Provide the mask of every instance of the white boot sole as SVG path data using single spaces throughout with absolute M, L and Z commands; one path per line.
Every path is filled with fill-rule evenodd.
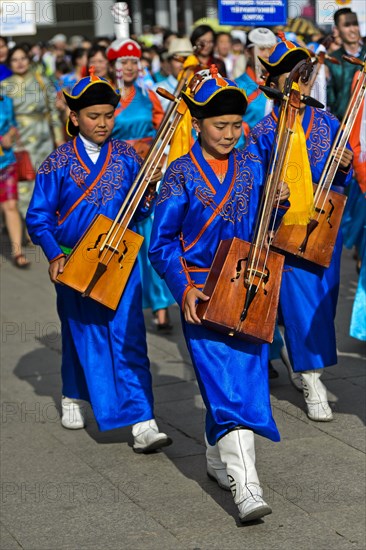
M 272 513 L 272 509 L 266 504 L 264 504 L 259 506 L 250 512 L 249 512 L 244 516 L 243 517 L 239 516 L 242 523 L 245 523 L 257 520 L 263 517 Z
M 137 447 L 133 446 L 133 450 L 135 453 L 142 454 L 148 454 L 158 450 L 164 447 L 168 446 L 172 444 L 172 439 L 169 437 L 164 437 L 153 442 L 149 445 L 145 447 Z

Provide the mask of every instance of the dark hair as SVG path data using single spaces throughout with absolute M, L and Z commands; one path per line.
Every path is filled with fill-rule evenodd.
M 78 47 L 74 49 L 71 55 L 71 62 L 73 67 L 77 66 L 76 65 L 76 61 L 84 56 L 87 50 L 84 48 Z
M 8 38 L 4 36 L 0 36 L 0 38 L 5 44 L 6 46 L 8 43 Z
M 88 64 L 89 66 L 90 59 L 96 55 L 97 53 L 101 53 L 105 59 L 109 59 L 107 57 L 106 51 L 106 47 L 100 45 L 96 45 L 89 49 L 87 54 Z
M 29 50 L 26 46 L 22 45 L 17 45 L 15 46 L 9 50 L 7 58 L 7 65 L 11 65 L 10 64 L 12 57 L 16 51 L 21 50 L 26 55 L 30 62 L 29 54 Z
M 338 26 L 339 20 L 339 18 L 343 15 L 345 15 L 351 13 L 355 13 L 349 8 L 341 8 L 335 12 L 333 16 L 334 18 L 334 22 L 335 26 Z
M 98 36 L 96 37 L 95 37 L 92 43 L 92 46 L 93 48 L 97 46 L 101 46 L 103 45 L 99 43 L 102 42 L 107 42 L 110 46 L 111 42 L 111 39 L 107 36 Z
M 56 61 L 55 66 L 55 70 L 62 75 L 69 73 L 71 70 L 71 68 L 69 64 L 63 59 L 59 61 Z
M 193 31 L 190 37 L 191 42 L 193 47 L 194 46 L 195 46 L 198 40 L 204 35 L 209 32 L 211 32 L 213 36 L 214 42 L 216 38 L 216 37 L 215 33 L 211 27 L 207 25 L 198 25 Z

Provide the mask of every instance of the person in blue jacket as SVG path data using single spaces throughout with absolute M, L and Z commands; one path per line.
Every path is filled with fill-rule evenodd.
M 154 419 L 152 382 L 147 353 L 146 337 L 142 306 L 142 295 L 139 268 L 135 263 L 116 312 L 89 298 L 83 298 L 80 293 L 67 286 L 56 284 L 57 305 L 62 331 L 62 425 L 67 428 L 83 428 L 85 424 L 85 401 L 90 402 L 99 428 L 103 431 L 131 425 L 134 438 L 133 449 L 137 452 L 150 452 L 170 444 L 171 440 L 166 434 L 160 433 Z M 64 92 L 65 99 L 71 111 L 67 125 L 68 133 L 74 138 L 55 150 L 42 164 L 38 170 L 34 192 L 27 214 L 26 221 L 33 242 L 41 246 L 50 263 L 49 270 L 51 281 L 56 282 L 57 275 L 63 272 L 65 260 L 97 214 L 115 218 L 140 168 L 141 160 L 131 146 L 122 141 L 110 139 L 114 122 L 114 111 L 120 99 L 120 95 L 107 80 L 91 74 L 78 82 L 70 93 Z M 150 215 L 155 198 L 155 183 L 162 174 L 157 174 L 135 213 L 134 223 Z

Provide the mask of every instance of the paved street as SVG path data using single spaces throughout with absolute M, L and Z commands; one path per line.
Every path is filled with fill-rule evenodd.
M 257 437 L 257 467 L 266 498 L 274 513 L 253 525 L 241 526 L 231 496 L 206 477 L 203 436 L 204 426 L 204 409 L 180 329 L 178 307 L 171 308 L 175 332 L 168 337 L 158 336 L 148 313 L 146 319 L 158 425 L 175 440 L 166 451 L 147 456 L 132 453 L 130 428 L 99 433 L 90 412 L 87 430 L 68 431 L 60 426 L 60 329 L 55 307 L 54 290 L 48 279 L 46 263 L 39 249 L 28 249 L 27 256 L 34 262 L 29 272 L 14 268 L 6 257 L 0 257 L 2 354 L 1 359 L 1 448 L 1 550 L 24 549 L 29 550 L 186 549 L 311 550 L 365 549 L 365 344 L 348 336 L 350 316 L 357 280 L 352 252 L 344 250 L 340 298 L 337 320 L 339 365 L 326 370 L 324 378 L 331 395 L 335 418 L 332 423 L 313 423 L 306 417 L 302 395 L 290 385 L 286 370 L 280 361 L 273 362 L 281 376 L 271 383 L 272 406 L 282 439 L 279 444 Z

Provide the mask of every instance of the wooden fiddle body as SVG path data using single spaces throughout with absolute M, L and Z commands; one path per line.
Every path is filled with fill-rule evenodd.
M 203 292 L 211 297 L 209 301 L 199 303 L 197 307 L 197 314 L 206 327 L 257 344 L 273 342 L 274 331 L 278 305 L 284 259 L 283 255 L 270 251 L 267 258 L 267 250 L 262 250 L 258 265 L 258 272 L 265 274 L 263 280 L 260 275 L 257 279 L 258 288 L 252 287 L 247 279 L 247 264 L 251 243 L 234 237 L 235 238 L 221 241 L 217 251 L 210 271 Z M 246 305 L 252 297 L 252 302 L 245 313 Z M 253 292 L 253 297 L 249 296 L 249 292 Z
M 272 241 L 271 245 L 275 250 L 288 253 L 304 259 L 323 267 L 329 267 L 333 253 L 347 197 L 333 190 L 322 189 L 319 196 L 322 207 L 315 207 L 316 217 L 306 225 L 286 225 L 282 222 Z M 314 190 L 316 193 L 317 185 L 313 183 Z
M 67 269 L 56 278 L 61 282 L 82 293 L 82 297 L 89 297 L 114 310 L 116 309 L 128 280 L 144 238 L 140 235 L 118 224 L 115 229 L 116 240 L 120 244 L 110 251 L 108 264 L 99 261 L 101 256 L 100 245 L 113 224 L 113 220 L 103 215 L 97 215 L 68 258 L 67 263 Z M 102 276 L 108 270 L 108 285 Z M 93 278 L 90 275 L 94 272 Z

